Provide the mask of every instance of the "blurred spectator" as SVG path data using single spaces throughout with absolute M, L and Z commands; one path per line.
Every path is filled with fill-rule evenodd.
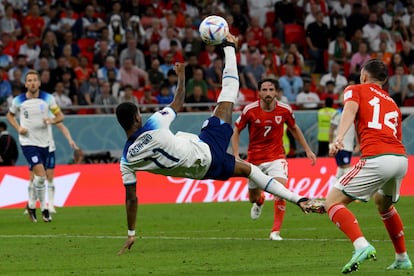
M 340 15 L 341 17 L 345 18 L 351 15 L 351 12 L 352 10 L 348 0 L 340 0 L 332 3 L 332 9 L 331 13 L 334 15 Z
M 62 82 L 64 88 L 64 92 L 71 100 L 73 105 L 78 105 L 78 89 L 76 79 L 72 77 L 74 71 L 64 70 L 60 81 Z
M 394 5 L 393 1 L 386 1 L 385 8 L 385 9 L 382 15 L 381 14 L 382 21 L 386 29 L 391 29 L 394 15 L 395 14 L 394 9 Z
M 183 56 L 181 48 L 180 48 L 175 40 L 172 40 L 170 43 L 170 49 L 168 52 L 172 54 L 173 58 L 173 62 L 174 64 L 177 62 L 183 63 L 184 61 L 184 56 Z
M 366 16 L 363 12 L 362 8 L 362 4 L 357 2 L 354 2 L 352 6 L 352 10 L 351 14 L 347 18 L 347 31 L 348 31 L 347 35 L 347 39 L 350 39 L 355 32 L 355 31 L 359 29 L 362 30 L 362 29 L 366 24 L 368 22 L 368 18 Z
M 391 61 L 389 67 L 389 76 L 390 76 L 394 75 L 397 67 L 399 66 L 403 67 L 404 73 L 408 73 L 408 68 L 405 64 L 400 53 L 393 53 L 391 59 Z
M 381 42 L 379 46 L 379 50 L 371 54 L 371 57 L 374 58 L 382 60 L 387 66 L 390 66 L 392 58 L 392 53 L 387 51 L 387 49 L 386 42 Z
M 222 74 L 223 66 L 224 66 L 222 58 L 218 57 L 214 60 L 212 67 L 211 65 L 206 71 L 206 77 L 205 77 L 208 87 L 208 89 L 213 90 L 221 89 L 222 87 Z
M 259 26 L 264 27 L 266 20 L 265 14 L 273 9 L 273 7 L 269 3 L 265 1 L 247 0 L 248 9 L 249 13 L 249 17 L 251 18 L 255 17 L 259 19 Z
M 170 94 L 174 95 L 175 94 L 178 81 L 178 78 L 176 73 L 174 69 L 170 69 L 167 74 L 167 78 L 164 82 L 163 85 L 165 85 L 168 87 Z
M 317 93 L 313 91 L 311 91 L 311 79 L 304 79 L 303 90 L 297 95 L 296 100 L 296 104 L 300 109 L 309 110 L 313 109 L 317 109 L 319 104 L 320 99 Z
M 57 61 L 57 66 L 55 69 L 51 70 L 51 81 L 53 86 L 53 88 L 57 81 L 62 81 L 64 73 L 69 72 L 70 74 L 70 80 L 74 80 L 75 90 L 78 86 L 78 85 L 75 72 L 74 72 L 73 68 L 70 67 L 70 63 L 68 61 L 64 56 L 60 56 Z
M 312 9 L 312 8 L 316 7 L 316 9 L 321 11 L 325 16 L 328 15 L 329 11 L 327 2 L 324 0 L 312 0 L 314 1 L 309 1 L 305 3 L 304 2 L 305 8 L 305 12 L 310 13 Z
M 0 125 L 0 166 L 14 166 L 18 158 L 19 153 L 18 152 L 18 146 L 16 141 L 14 137 L 10 135 L 8 131 L 7 130 L 7 124 L 1 120 Z
M 150 69 L 147 71 L 148 75 L 148 79 L 150 84 L 156 91 L 159 90 L 160 85 L 165 81 L 164 74 L 163 74 L 160 69 L 160 61 L 156 58 L 155 57 L 152 61 L 152 63 Z
M 125 102 L 129 102 L 133 103 L 138 106 L 138 100 L 133 94 L 133 87 L 130 85 L 125 85 L 122 90 L 119 97 L 118 102 L 119 103 Z
M 328 29 L 330 28 L 330 18 L 325 14 L 327 13 L 322 12 L 319 6 L 315 3 L 311 4 L 309 2 L 310 12 L 309 10 L 304 20 L 304 28 L 307 29 L 311 23 L 314 23 L 319 20 L 316 18 L 320 17 L 320 23 L 325 23 Z
M 147 69 L 146 68 L 144 54 L 141 50 L 137 48 L 137 42 L 135 38 L 129 38 L 127 42 L 127 48 L 123 49 L 119 55 L 120 65 L 123 66 L 124 61 L 126 57 L 129 57 L 132 61 L 134 65 L 143 70 Z
M 204 76 L 204 72 L 202 68 L 200 66 L 199 68 L 195 68 L 193 74 L 193 78 L 189 79 L 186 85 L 186 97 L 188 97 L 192 95 L 195 86 L 200 86 L 202 89 L 202 94 L 203 96 L 207 96 L 208 88 L 207 83 Z
M 185 58 L 188 59 L 190 55 L 194 54 L 197 56 L 201 53 L 202 45 L 202 44 L 201 40 L 197 36 L 194 30 L 190 27 L 186 27 L 184 31 L 184 37 L 182 41 L 182 45 Z
M 283 28 L 284 25 L 287 24 L 295 23 L 295 18 L 297 18 L 295 7 L 297 7 L 297 1 L 281 0 L 282 1 L 277 1 L 274 5 L 274 9 L 276 17 L 274 22 L 278 25 L 278 29 L 279 27 Z M 304 16 L 303 12 L 301 15 Z
M 164 59 L 162 55 L 160 55 L 159 50 L 158 44 L 157 43 L 153 43 L 149 45 L 149 48 L 147 52 L 145 52 L 145 68 L 151 68 L 152 60 L 154 59 L 158 59 L 160 64 L 162 64 L 164 63 Z
M 101 94 L 101 91 L 96 72 L 92 72 L 89 77 L 88 79 L 87 79 L 81 84 L 79 92 L 79 104 L 82 105 L 93 105 L 94 102 L 96 97 Z
M 299 93 L 303 88 L 303 81 L 301 77 L 294 74 L 294 68 L 292 65 L 288 65 L 287 67 L 286 65 L 286 74 L 281 76 L 279 79 L 279 83 L 280 87 L 283 92 L 283 93 L 287 98 L 290 103 L 292 102 L 296 102 L 296 98 Z
M 110 69 L 107 73 L 108 77 L 108 81 L 110 85 L 110 89 L 112 93 L 113 96 L 118 99 L 121 88 L 121 85 L 120 80 L 117 79 L 117 71 L 114 69 Z
M 274 60 L 270 56 L 266 55 L 268 56 L 264 56 L 262 62 L 265 69 L 265 73 L 263 77 L 264 78 L 272 78 L 277 79 L 280 75 L 278 67 L 274 64 Z
M 0 67 L 7 71 L 13 66 L 13 60 L 12 56 L 9 55 L 4 53 L 3 50 L 3 44 L 0 40 Z
M 140 68 L 133 64 L 133 60 L 129 57 L 125 57 L 123 61 L 123 65 L 120 69 L 119 71 L 120 77 L 120 82 L 121 86 L 123 86 L 127 85 L 131 86 L 133 90 L 137 90 L 141 88 L 142 86 L 151 84 L 150 83 L 148 73 L 144 70 Z
M 153 90 L 149 87 L 145 87 L 144 89 L 144 93 L 143 97 L 139 100 L 140 108 L 141 112 L 146 113 L 152 113 L 158 110 L 158 108 L 156 107 L 148 107 L 145 105 L 153 105 L 158 104 L 158 100 L 157 99 L 153 94 Z
M 60 11 L 59 5 L 53 4 L 51 5 L 43 5 L 41 13 L 45 22 L 45 25 L 44 32 L 51 31 L 58 33 L 59 29 Z
M 365 63 L 371 59 L 371 57 L 368 51 L 368 44 L 364 42 L 360 42 L 358 52 L 354 53 L 351 58 L 350 65 L 350 76 L 349 78 L 354 80 L 358 83 L 359 83 L 359 79 L 360 71 L 362 67 Z
M 108 37 L 110 41 L 116 45 L 118 45 L 125 42 L 125 37 L 126 33 L 125 29 L 123 25 L 121 16 L 117 14 L 113 14 L 110 18 L 110 20 L 107 26 L 108 26 Z
M 160 88 L 159 95 L 156 97 L 159 104 L 162 105 L 166 105 L 171 103 L 173 99 L 174 95 L 170 92 L 168 85 L 162 85 Z
M 390 31 L 392 34 L 396 34 L 397 33 L 401 35 L 403 41 L 405 41 L 409 39 L 409 36 L 408 31 L 406 27 L 399 16 L 394 16 L 392 26 L 390 30 Z
M 78 67 L 79 63 L 78 57 L 72 55 L 72 50 L 70 45 L 66 45 L 63 47 L 62 56 L 65 57 L 68 62 L 70 68 L 74 69 L 74 68 Z
M 144 45 L 146 41 L 145 32 L 145 31 L 140 21 L 140 17 L 134 14 L 129 19 L 127 23 L 126 30 L 127 32 L 131 32 L 134 39 L 136 39 L 137 43 Z
M 300 64 L 300 61 L 298 61 L 297 57 L 294 53 L 288 52 L 287 53 L 283 61 L 283 63 L 280 67 L 280 75 L 285 75 L 286 73 L 286 67 L 290 65 L 294 67 L 294 74 L 300 76 L 302 73 L 302 68 Z
M 257 83 L 261 80 L 264 75 L 266 70 L 265 69 L 262 63 L 262 58 L 260 54 L 258 53 L 254 53 L 251 57 L 251 63 L 247 64 L 242 72 L 240 80 L 241 86 L 241 87 L 246 88 L 248 88 L 252 90 L 257 91 Z
M 339 97 L 340 93 L 335 93 L 335 82 L 331 80 L 330 80 L 326 82 L 325 89 L 319 93 L 319 96 L 321 101 L 325 101 L 328 98 L 333 99 L 331 100 L 335 101 L 339 100 Z M 333 104 L 334 107 L 337 107 L 335 106 L 337 105 Z
M 26 36 L 26 42 L 22 44 L 19 48 L 18 53 L 20 55 L 25 55 L 27 60 L 27 63 L 29 67 L 33 67 L 39 57 L 40 53 L 40 48 L 37 44 L 37 38 L 34 34 L 30 33 Z
M 343 33 L 345 36 L 346 37 L 347 30 L 346 21 L 344 17 L 340 15 L 337 15 L 333 17 L 333 24 L 330 28 L 329 33 L 330 34 L 329 36 L 330 40 L 335 40 L 338 35 L 338 34 Z
M 12 87 L 12 91 L 16 91 L 15 90 L 22 92 L 26 91 L 25 85 L 23 81 L 22 83 L 23 78 L 22 77 L 22 70 L 18 68 L 15 68 L 14 72 L 13 70 L 13 80 L 12 78 L 11 80 L 9 75 L 9 80 Z
M 350 40 L 351 45 L 352 49 L 352 53 L 356 53 L 359 49 L 359 47 L 360 43 L 364 42 L 365 43 L 368 45 L 371 44 L 363 37 L 363 33 L 361 29 L 357 29 L 352 36 Z
M 406 92 L 403 98 L 404 98 L 404 101 L 411 100 L 409 101 L 413 101 L 414 99 L 414 64 L 412 64 L 409 68 L 410 72 L 407 76 L 407 80 L 408 84 L 405 92 Z M 406 105 L 404 102 L 403 103 L 403 105 Z
M 191 95 L 186 98 L 185 102 L 191 104 L 191 103 L 196 104 L 208 103 L 212 102 L 204 93 L 203 95 L 203 90 L 202 86 L 198 85 L 194 85 L 190 94 Z M 188 112 L 211 111 L 211 106 L 205 105 L 207 106 L 188 106 L 184 109 Z
M 29 69 L 29 68 L 27 65 L 27 60 L 25 55 L 18 54 L 16 58 L 15 64 L 8 72 L 8 77 L 10 81 L 14 80 L 14 71 L 17 69 L 19 69 L 21 73 L 21 77 L 20 81 L 21 83 L 25 83 L 25 77 Z
M 234 1 L 233 3 L 232 1 L 230 8 L 230 12 L 233 17 L 234 20 L 233 25 L 235 27 L 239 30 L 241 34 L 245 34 L 248 27 L 249 27 L 249 23 L 248 14 L 247 14 L 242 11 L 242 7 L 240 3 L 236 1 Z
M 387 30 L 383 29 L 379 34 L 371 43 L 371 50 L 374 51 L 378 51 L 380 43 L 382 42 L 386 43 L 388 52 L 394 53 L 396 48 L 395 49 L 395 44 L 391 37 L 389 32 Z
M 328 39 L 329 31 L 328 26 L 323 22 L 324 16 L 321 11 L 317 12 L 316 21 L 310 24 L 309 25 L 306 31 L 306 38 L 309 49 L 308 49 L 310 57 L 315 60 L 315 64 L 314 73 L 323 73 L 326 71 L 324 57 L 324 53 L 328 48 L 329 43 Z
M 5 16 L 0 19 L 0 29 L 3 33 L 7 33 L 15 40 L 19 37 L 21 36 L 22 32 L 21 26 L 19 21 L 15 18 L 17 17 L 14 12 L 13 6 L 9 4 L 5 4 Z
M 368 22 L 362 27 L 363 37 L 366 38 L 370 43 L 370 48 L 374 49 L 374 41 L 379 35 L 383 28 L 378 24 L 378 18 L 376 13 L 371 13 L 369 16 Z
M 54 91 L 52 95 L 53 95 L 58 105 L 62 110 L 62 112 L 66 114 L 71 113 L 70 107 L 71 109 L 72 105 L 72 100 L 66 95 L 64 89 L 65 91 L 64 86 L 62 82 L 57 82 L 55 86 L 55 87 Z
M 168 72 L 174 68 L 173 57 L 172 53 L 167 52 L 164 58 L 164 64 L 163 62 L 160 66 L 160 71 L 164 74 L 164 78 L 167 78 L 168 74 Z
M 259 48 L 262 53 L 266 53 L 268 50 L 268 45 L 271 44 L 278 49 L 278 53 L 281 53 L 282 51 L 282 45 L 280 41 L 280 40 L 273 36 L 273 32 L 271 28 L 271 27 L 268 26 L 263 28 L 263 34 L 260 40 L 259 41 Z
M 8 110 L 8 105 L 7 101 L 8 97 L 12 94 L 12 87 L 10 83 L 7 79 L 1 78 L 0 81 L 0 114 L 6 114 Z M 0 68 L 0 75 L 3 75 L 4 71 L 4 70 L 1 66 Z
M 173 27 L 169 27 L 166 29 L 166 33 L 165 36 L 162 37 L 159 42 L 159 49 L 162 55 L 163 54 L 164 54 L 170 50 L 171 41 L 173 40 L 176 41 L 179 49 L 182 49 L 182 47 L 178 34 L 174 28 Z
M 36 40 L 40 39 L 45 28 L 45 23 L 44 19 L 40 16 L 40 10 L 39 5 L 35 2 L 36 3 L 32 3 L 29 7 L 29 10 L 27 15 L 23 17 L 22 27 L 23 31 L 23 35 L 26 36 L 30 34 L 34 35 L 34 37 Z
M 401 19 L 406 27 L 408 32 L 408 27 L 410 24 L 411 18 L 413 17 L 414 13 L 414 3 L 410 2 L 407 2 L 406 5 L 406 11 L 402 17 L 401 18 Z M 408 39 L 409 41 L 410 39 L 410 34 Z
M 88 59 L 84 56 L 80 56 L 79 58 L 79 62 L 78 66 L 74 68 L 74 70 L 79 86 L 81 86 L 83 82 L 87 80 L 93 71 L 89 63 Z
M 407 30 L 409 38 L 409 41 L 413 43 L 414 41 L 414 16 L 410 18 L 409 25 L 407 26 Z
M 411 42 L 407 40 L 403 44 L 403 48 L 400 54 L 404 63 L 407 67 L 410 67 L 413 63 L 414 65 L 414 51 L 413 46 Z
M 352 52 L 352 47 L 350 42 L 346 40 L 345 33 L 339 32 L 335 40 L 331 41 L 329 44 L 328 52 L 329 56 L 328 69 L 329 71 L 331 67 L 333 62 L 336 62 L 341 68 L 343 70 L 348 61 L 351 56 Z
M 59 44 L 58 51 L 58 56 L 62 55 L 63 51 L 63 49 L 66 45 L 70 45 L 71 49 L 71 55 L 74 56 L 78 56 L 80 53 L 80 48 L 73 38 L 73 34 L 70 30 L 69 32 L 66 32 L 63 37 L 63 43 Z
M 109 56 L 115 57 L 109 46 L 108 41 L 104 40 L 99 40 L 98 45 L 99 45 L 97 50 L 95 50 L 93 60 L 94 68 L 95 66 L 99 68 L 100 68 L 104 66 L 106 61 Z
M 254 34 L 253 38 L 256 42 L 257 41 L 261 42 L 264 36 L 264 30 L 261 26 L 259 17 L 255 16 L 250 18 L 250 23 L 247 29 L 246 28 L 246 33 L 250 33 L 250 32 Z M 269 28 L 270 30 L 272 29 L 270 28 Z
M 5 32 L 1 33 L 1 41 L 0 41 L 3 46 L 3 53 L 9 55 L 14 58 L 16 58 L 18 51 L 18 49 L 16 49 L 16 41 L 14 40 L 13 39 L 10 34 L 9 34 Z
M 408 77 L 406 73 L 405 75 L 404 68 L 404 67 L 398 64 L 395 68 L 395 74 L 389 77 L 388 84 L 388 90 L 389 94 L 393 99 L 398 106 L 401 106 L 404 101 L 404 97 L 407 93 L 406 89 L 408 89 Z
M 214 45 L 205 45 L 205 49 L 200 53 L 199 60 L 199 65 L 201 66 L 205 69 L 207 69 L 218 56 L 216 49 Z
M 146 38 L 147 44 L 157 43 L 157 45 L 160 41 L 163 35 L 161 23 L 159 19 L 160 18 L 153 18 L 152 21 L 151 27 L 149 27 L 146 31 Z
M 49 69 L 43 69 L 39 71 L 39 77 L 41 85 L 40 84 L 40 89 L 49 93 L 53 93 L 53 92 L 55 89 L 55 85 L 51 80 L 51 73 Z
M 51 31 L 46 31 L 45 35 L 44 33 L 44 38 L 41 44 L 39 58 L 46 57 L 48 60 L 50 70 L 56 68 L 57 64 L 57 58 L 59 54 L 59 47 L 57 39 L 55 33 Z
M 105 64 L 104 66 L 99 68 L 97 72 L 98 77 L 99 81 L 107 81 L 109 80 L 108 76 L 108 72 L 111 71 L 115 71 L 116 80 L 119 81 L 120 81 L 120 75 L 119 70 L 116 66 L 116 61 L 114 56 L 107 56 L 105 60 Z
M 336 63 L 332 63 L 331 70 L 331 71 L 323 75 L 322 76 L 320 80 L 319 86 L 320 86 L 319 90 L 321 91 L 325 91 L 326 90 L 326 86 L 328 81 L 332 81 L 334 84 L 334 91 L 335 93 L 339 93 L 348 85 L 348 81 L 347 78 L 340 73 L 340 66 Z
M 63 37 L 68 33 L 72 33 L 72 29 L 75 23 L 78 18 L 79 17 L 77 13 L 75 13 L 71 5 L 66 5 L 64 11 L 60 14 L 60 18 L 58 24 L 59 29 L 58 33 Z
M 329 154 L 329 136 L 330 122 L 333 116 L 336 112 L 336 109 L 332 107 L 333 105 L 333 101 L 330 97 L 325 99 L 324 107 L 320 108 L 317 115 L 318 121 L 318 133 L 317 137 L 318 141 L 318 152 L 317 157 L 327 157 Z
M 118 103 L 117 99 L 112 95 L 110 83 L 107 81 L 103 81 L 100 86 L 100 88 L 101 94 L 97 95 L 96 96 L 94 102 L 95 105 L 99 105 L 103 107 L 101 107 L 96 109 L 96 113 L 99 114 L 113 114 Z
M 84 37 L 97 39 L 102 28 L 106 27 L 106 25 L 104 21 L 100 18 L 95 15 L 95 9 L 93 5 L 87 5 L 85 9 L 85 12 L 83 16 L 77 19 L 73 27 L 73 31 L 78 39 Z

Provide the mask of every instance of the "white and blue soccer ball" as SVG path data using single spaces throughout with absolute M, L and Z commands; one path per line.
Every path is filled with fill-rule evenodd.
M 222 16 L 212 15 L 207 17 L 200 23 L 199 28 L 200 37 L 206 44 L 215 45 L 221 44 L 227 35 L 229 31 L 228 23 Z

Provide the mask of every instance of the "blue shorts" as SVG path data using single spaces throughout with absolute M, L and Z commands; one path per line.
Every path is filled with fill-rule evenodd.
M 335 156 L 335 158 L 337 166 L 341 166 L 351 164 L 352 152 L 343 150 L 340 150 Z
M 25 157 L 29 164 L 30 169 L 32 169 L 34 165 L 41 164 L 45 167 L 46 163 L 49 153 L 49 148 L 47 147 L 44 148 L 35 146 L 21 146 L 22 150 L 23 153 Z
M 199 136 L 201 140 L 209 145 L 212 157 L 212 162 L 209 169 L 203 179 L 226 180 L 234 175 L 235 163 L 235 157 L 227 152 L 228 146 L 233 133 L 233 130 L 230 124 L 222 122 L 218 117 L 213 116 L 204 122 L 201 132 Z
M 46 162 L 45 169 L 54 169 L 55 167 L 55 152 L 53 151 L 54 152 L 49 152 Z

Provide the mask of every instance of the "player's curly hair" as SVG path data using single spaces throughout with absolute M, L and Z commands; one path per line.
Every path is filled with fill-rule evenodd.
M 385 82 L 388 76 L 388 68 L 385 63 L 378 59 L 371 59 L 362 67 L 368 72 L 372 79 L 374 79 L 381 82 Z
M 130 129 L 133 125 L 135 120 L 135 117 L 138 113 L 138 107 L 134 104 L 129 102 L 125 102 L 120 104 L 119 104 L 116 109 L 116 116 L 118 121 L 122 128 L 126 131 Z

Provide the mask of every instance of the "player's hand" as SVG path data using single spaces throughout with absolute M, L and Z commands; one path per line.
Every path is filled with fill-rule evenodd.
M 226 36 L 226 40 L 231 43 L 234 43 L 236 47 L 237 50 L 238 41 L 238 38 L 237 37 L 233 35 L 229 32 Z
M 334 156 L 338 151 L 343 149 L 344 148 L 343 139 L 339 137 L 338 137 L 335 142 L 331 145 L 329 151 L 329 155 Z
M 29 131 L 25 128 L 21 127 L 19 127 L 19 129 L 18 133 L 22 135 L 26 135 L 28 132 Z
M 175 62 L 174 69 L 178 77 L 186 75 L 185 74 L 185 65 L 186 64 L 182 63 L 177 62 L 176 64 Z
M 316 163 L 316 160 L 317 158 L 315 154 L 316 153 L 314 153 L 311 151 L 307 152 L 306 151 L 307 158 L 311 160 L 311 164 L 313 167 Z
M 127 249 L 130 250 L 132 246 L 135 242 L 135 236 L 128 236 L 128 238 L 124 245 L 118 253 L 118 255 L 122 255 Z

